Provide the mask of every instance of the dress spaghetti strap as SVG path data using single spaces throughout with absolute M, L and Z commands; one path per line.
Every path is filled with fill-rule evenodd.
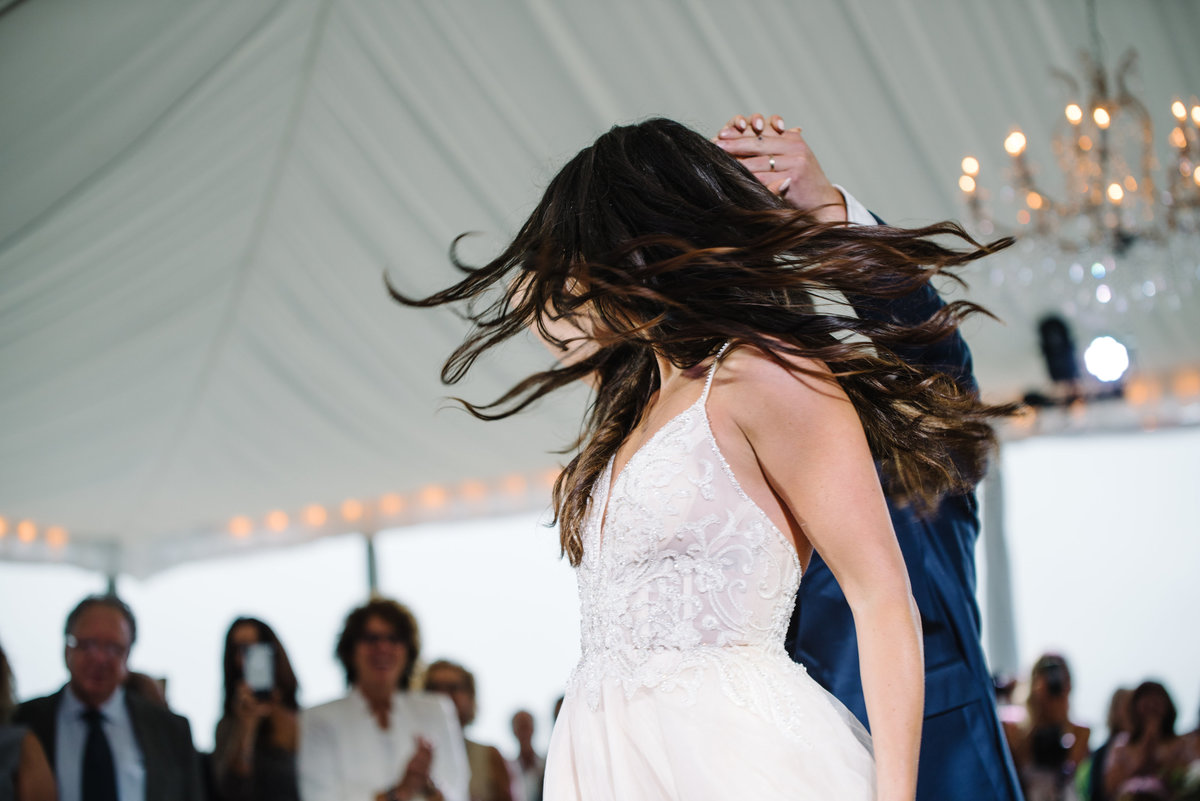
M 704 406 L 706 403 L 716 370 L 722 358 L 730 347 L 731 341 L 726 341 L 721 347 L 715 355 L 713 363 L 709 369 L 704 388 L 699 400 L 699 405 Z

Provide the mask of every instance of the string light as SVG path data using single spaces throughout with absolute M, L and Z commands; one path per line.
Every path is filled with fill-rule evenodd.
M 303 511 L 303 519 L 306 524 L 313 527 L 319 527 L 324 525 L 328 519 L 328 514 L 324 507 L 320 505 L 313 504 L 306 507 Z
M 67 539 L 67 532 L 62 526 L 52 526 L 46 530 L 45 535 L 47 544 L 52 548 L 57 550 L 62 548 L 66 545 Z
M 511 474 L 503 479 L 501 486 L 502 490 L 508 494 L 513 495 L 522 495 L 528 490 L 528 482 L 524 476 L 520 474 Z
M 364 507 L 362 503 L 355 499 L 347 499 L 341 504 L 340 511 L 343 519 L 349 522 L 355 522 L 363 517 Z
M 29 520 L 23 520 L 18 523 L 16 530 L 17 537 L 20 542 L 27 544 L 31 543 L 36 539 L 37 531 L 36 524 Z
M 1172 391 L 1175 396 L 1184 400 L 1190 400 L 1200 396 L 1200 370 L 1188 369 L 1176 374 L 1172 382 Z
M 1068 120 L 1072 125 L 1077 125 L 1083 120 L 1083 113 L 1081 108 L 1078 104 L 1072 103 L 1066 106 L 1065 113 Z
M 961 165 L 962 171 L 968 176 L 974 177 L 978 175 L 980 168 L 979 162 L 976 158 L 969 156 L 963 158 Z
M 431 509 L 439 508 L 447 504 L 449 500 L 449 494 L 445 488 L 439 485 L 430 485 L 421 489 L 418 494 L 418 498 L 419 502 L 423 507 Z
M 233 518 L 230 522 L 229 527 L 230 533 L 237 538 L 243 538 L 248 537 L 253 530 L 253 522 L 247 517 L 243 516 L 239 516 Z
M 274 532 L 282 532 L 288 527 L 289 518 L 287 514 L 281 510 L 276 510 L 269 513 L 266 518 L 266 522 L 267 528 Z
M 487 497 L 488 491 L 487 486 L 482 482 L 475 480 L 469 480 L 460 485 L 458 492 L 463 499 L 471 503 L 478 503 Z
M 384 495 L 380 498 L 379 505 L 380 512 L 386 516 L 395 516 L 399 514 L 404 510 L 406 503 L 404 499 L 399 495 L 394 493 Z
M 8 522 L 5 517 L 0 516 L 0 539 L 2 539 L 7 535 L 9 526 Z

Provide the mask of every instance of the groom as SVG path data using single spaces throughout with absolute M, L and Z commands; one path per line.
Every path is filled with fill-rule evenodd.
M 917 790 L 918 801 L 1019 801 L 1022 797 L 995 708 L 992 684 L 982 649 L 979 614 L 975 598 L 974 546 L 979 532 L 976 497 L 971 493 L 946 497 L 933 516 L 923 519 L 889 502 L 893 526 L 909 572 L 913 595 L 921 614 L 926 672 L 925 707 Z M 766 187 L 800 209 L 816 209 L 818 219 L 870 225 L 883 222 L 827 178 L 797 128 L 787 130 L 778 115 L 767 119 L 757 114 L 733 119 L 718 133 L 717 144 L 742 162 Z M 787 641 L 790 655 L 866 724 L 867 720 L 853 619 L 846 600 L 827 566 L 815 552 L 802 580 Z M 977 390 L 970 353 L 958 332 L 943 341 L 897 352 L 903 359 L 945 372 L 971 391 Z M 927 319 L 945 304 L 929 285 L 889 304 L 868 306 L 848 297 L 860 317 L 913 323 Z

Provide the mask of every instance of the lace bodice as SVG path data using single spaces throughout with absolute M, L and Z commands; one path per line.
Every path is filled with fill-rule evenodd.
M 737 702 L 756 706 L 775 704 L 761 678 L 764 664 L 778 671 L 799 669 L 787 658 L 783 644 L 800 578 L 800 565 L 792 543 L 744 492 L 722 454 L 709 425 L 706 403 L 721 351 L 708 374 L 702 395 L 694 404 L 658 430 L 632 457 L 614 481 L 612 460 L 593 489 L 591 507 L 583 534 L 584 556 L 578 572 L 582 619 L 582 659 L 570 683 L 595 707 L 602 681 L 618 679 L 629 695 L 644 687 L 690 691 L 715 669 L 724 688 Z

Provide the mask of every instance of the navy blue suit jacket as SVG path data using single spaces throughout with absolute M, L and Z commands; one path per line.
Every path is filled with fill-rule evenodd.
M 976 496 L 971 493 L 946 497 L 933 517 L 921 520 L 909 510 L 889 504 L 893 524 L 906 564 L 923 628 L 926 675 L 925 709 L 917 792 L 917 801 L 1019 801 L 1022 797 L 996 711 L 993 687 L 982 649 L 979 611 L 975 598 L 976 580 L 974 550 L 979 531 Z M 865 725 L 867 721 L 853 618 L 846 599 L 819 554 L 814 554 L 801 583 L 787 643 L 793 659 L 805 666 L 812 677 L 844 703 Z M 959 333 L 931 346 L 898 350 L 898 355 L 910 362 L 942 371 L 974 390 L 975 386 L 970 352 Z M 929 286 L 887 304 L 850 299 L 860 317 L 911 322 L 924 321 L 945 304 Z

